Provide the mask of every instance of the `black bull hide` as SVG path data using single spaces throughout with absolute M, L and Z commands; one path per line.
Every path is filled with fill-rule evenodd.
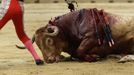
M 111 29 L 112 35 L 115 42 L 115 44 L 111 47 L 108 46 L 106 40 L 104 39 L 102 39 L 103 44 L 99 45 L 98 46 L 98 42 L 95 33 L 94 23 L 92 15 L 90 11 L 92 9 L 80 9 L 82 10 L 75 11 L 65 14 L 61 16 L 56 17 L 54 21 L 50 21 L 47 25 L 46 27 L 39 28 L 36 32 L 34 38 L 36 43 L 41 50 L 45 60 L 49 62 L 48 60 L 51 59 L 52 62 L 59 61 L 60 57 L 61 56 L 59 56 L 62 51 L 65 52 L 69 53 L 73 58 L 77 58 L 84 61 L 95 61 L 101 58 L 103 58 L 110 54 L 130 54 L 134 53 L 133 47 L 134 43 L 133 29 L 134 27 L 132 24 L 134 24 L 134 23 L 131 22 L 132 20 L 128 18 L 122 18 L 122 16 L 114 15 L 110 13 L 106 12 L 104 12 L 108 19 L 109 25 Z M 51 34 L 53 33 L 55 29 L 54 27 L 56 27 L 58 28 L 58 33 L 55 35 L 54 36 L 48 35 L 46 34 Z M 100 36 L 104 38 L 103 35 L 103 30 L 101 29 L 101 25 L 96 26 L 98 27 L 99 34 L 102 34 L 102 36 Z M 100 12 L 98 9 L 98 13 Z M 97 24 L 99 24 L 98 22 Z M 52 25 L 53 27 L 51 27 Z M 50 39 L 47 39 L 48 38 Z

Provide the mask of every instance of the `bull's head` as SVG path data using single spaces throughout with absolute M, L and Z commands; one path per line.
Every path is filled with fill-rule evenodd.
M 63 33 L 61 33 L 58 27 L 54 26 L 47 26 L 47 27 L 44 33 L 42 34 L 44 35 L 42 41 L 42 45 L 44 46 L 41 46 L 41 49 L 44 59 L 47 63 L 51 63 L 60 61 L 60 55 L 63 50 L 67 49 L 68 44 L 67 43 L 65 40 L 64 35 L 63 37 Z

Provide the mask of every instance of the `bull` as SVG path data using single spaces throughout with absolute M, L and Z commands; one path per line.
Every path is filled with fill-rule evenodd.
M 95 13 L 98 13 L 100 17 L 102 12 L 103 11 L 100 10 L 96 10 L 96 12 L 91 13 L 92 10 L 95 10 L 93 9 L 83 9 L 75 11 L 56 17 L 54 21 L 49 21 L 49 23 L 45 26 L 38 29 L 35 33 L 33 38 L 33 42 L 34 40 L 41 51 L 43 55 L 45 61 L 49 63 L 57 62 L 61 60 L 61 52 L 67 52 L 71 57 L 76 58 L 82 61 L 87 61 L 89 62 L 101 60 L 103 58 L 104 58 L 109 55 L 114 54 L 118 54 L 123 56 L 124 57 L 120 59 L 120 62 L 123 62 L 127 60 L 134 60 L 134 56 L 132 55 L 127 55 L 129 54 L 133 54 L 134 52 L 134 23 L 132 18 L 128 17 L 121 16 L 109 13 L 104 11 L 103 12 L 105 15 L 105 16 L 101 18 L 97 17 Z M 107 17 L 107 22 L 109 23 L 108 27 L 109 26 L 111 34 L 111 36 L 112 41 L 110 41 L 111 43 L 108 42 L 107 37 L 105 34 L 105 30 L 100 22 L 106 22 L 101 19 L 104 19 L 104 17 Z M 99 44 L 98 41 L 98 36 L 99 38 Z M 17 46 L 17 47 L 21 48 L 18 46 Z M 110 34 L 110 33 L 106 33 L 109 34 Z M 97 33 L 96 31 L 97 29 Z

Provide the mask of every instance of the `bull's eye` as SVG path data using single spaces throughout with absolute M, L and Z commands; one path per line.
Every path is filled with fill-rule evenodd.
M 49 38 L 46 38 L 46 45 L 51 46 L 49 45 L 53 45 L 53 39 Z

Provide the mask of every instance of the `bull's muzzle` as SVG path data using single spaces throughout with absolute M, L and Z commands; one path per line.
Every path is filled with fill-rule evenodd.
M 55 57 L 48 57 L 47 61 L 45 62 L 50 63 L 54 63 L 56 61 Z

